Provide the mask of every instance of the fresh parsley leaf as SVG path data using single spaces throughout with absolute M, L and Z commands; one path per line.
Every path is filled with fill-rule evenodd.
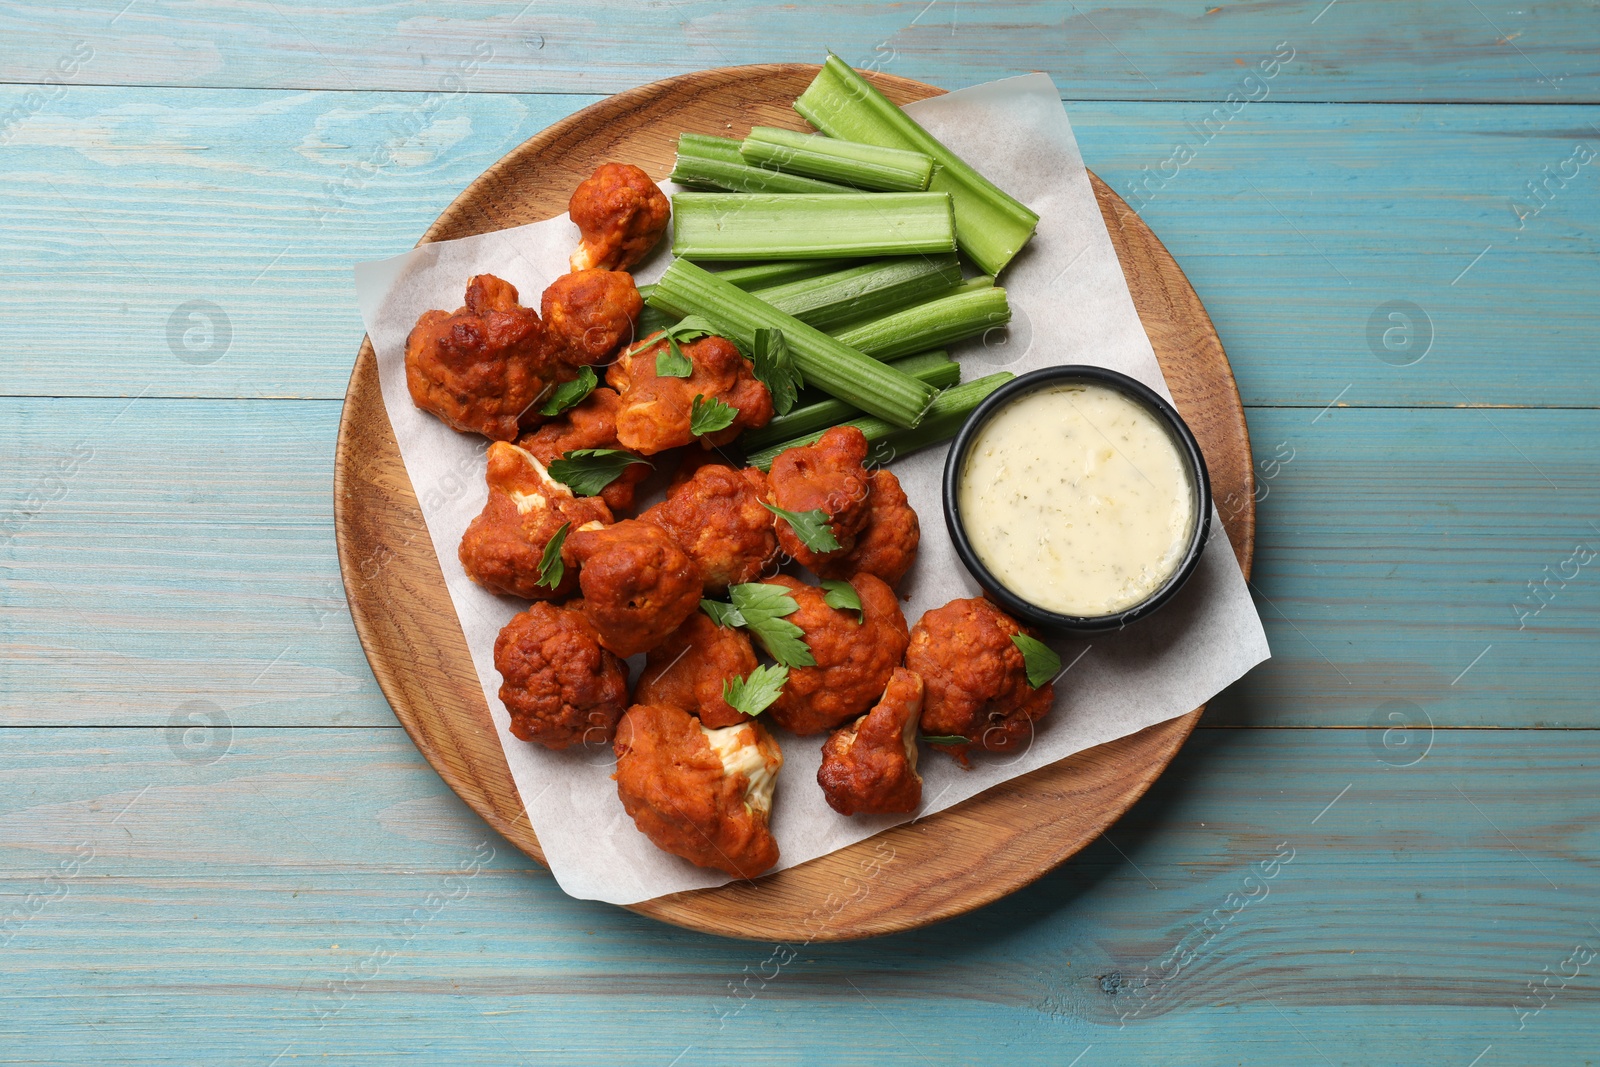
M 1060 657 L 1045 644 L 1025 634 L 1018 633 L 1012 636 L 1012 641 L 1023 655 L 1029 684 L 1033 689 L 1038 689 L 1052 680 L 1061 669 Z
M 821 509 L 814 509 L 804 512 L 792 512 L 762 501 L 764 507 L 787 522 L 800 541 L 810 550 L 823 553 L 836 551 L 841 547 L 830 527 L 826 513 Z
M 792 359 L 783 333 L 778 329 L 757 328 L 754 335 L 753 355 L 754 375 L 768 387 L 776 414 L 781 415 L 789 413 L 795 405 L 799 389 L 804 386 L 802 375 Z
M 571 528 L 571 522 L 562 524 L 548 541 L 543 551 L 539 567 L 540 577 L 536 584 L 552 589 L 558 588 L 564 577 L 564 563 L 561 555 L 563 547 Z
M 668 337 L 676 341 L 685 343 L 705 337 L 718 335 L 715 326 L 702 316 L 689 315 L 666 330 Z
M 726 680 L 723 690 L 723 700 L 736 710 L 751 716 L 757 716 L 777 700 L 788 677 L 789 671 L 785 665 L 763 665 L 756 668 L 746 677 Z
M 739 413 L 738 409 L 716 398 L 708 398 L 698 393 L 693 399 L 691 413 L 691 433 L 697 437 L 718 432 L 732 426 Z
M 580 369 L 577 378 L 558 386 L 548 400 L 538 409 L 540 414 L 548 416 L 557 416 L 581 403 L 596 387 L 598 383 L 597 375 L 591 367 L 585 366 Z
M 745 621 L 741 613 L 730 604 L 703 598 L 700 602 L 700 607 L 718 627 L 736 628 L 745 626 Z
M 552 478 L 564 484 L 577 496 L 594 496 L 618 478 L 628 466 L 638 463 L 652 465 L 647 461 L 629 452 L 615 449 L 580 449 L 566 452 L 561 458 L 549 464 L 548 472 Z
M 670 331 L 666 336 L 667 348 L 657 353 L 655 364 L 655 373 L 659 377 L 688 378 L 692 376 L 694 368 L 688 357 L 683 353 Z
M 973 743 L 970 739 L 964 736 L 956 735 L 924 735 L 919 738 L 924 743 L 939 745 L 964 745 Z
M 731 586 L 729 590 L 732 606 L 744 620 L 744 627 L 779 664 L 789 667 L 815 666 L 815 660 L 800 628 L 783 617 L 798 610 L 798 605 L 785 586 L 760 583 L 744 583 Z
M 824 580 L 820 584 L 825 591 L 824 602 L 829 606 L 839 610 L 855 610 L 858 614 L 858 623 L 864 623 L 864 609 L 858 593 L 847 580 Z

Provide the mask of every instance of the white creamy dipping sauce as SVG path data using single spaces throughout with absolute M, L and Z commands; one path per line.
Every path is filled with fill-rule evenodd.
M 1092 383 L 1066 383 L 1037 389 L 998 409 L 979 430 L 968 450 L 958 489 L 960 520 L 973 550 L 997 580 L 1028 602 L 1061 614 L 1091 618 L 1127 610 L 1157 590 L 1181 563 L 1195 524 L 1195 493 L 1183 454 L 1166 425 L 1143 405 L 1112 388 Z

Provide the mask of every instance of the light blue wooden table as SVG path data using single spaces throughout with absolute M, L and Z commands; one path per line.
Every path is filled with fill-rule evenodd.
M 1569 1064 L 1600 1058 L 1600 653 L 1600 367 L 1600 7 L 1587 0 L 1503 0 L 906 4 L 533 3 L 105 0 L 64 4 L 0 3 L 0 339 L 0 999 L 0 1061 L 23 1063 L 776 1063 Z M 564 894 L 450 794 L 399 730 L 366 665 L 343 601 L 331 525 L 332 450 L 344 387 L 360 337 L 350 264 L 403 251 L 473 177 L 521 140 L 609 92 L 707 66 L 818 58 L 830 47 L 851 61 L 952 88 L 1039 68 L 1056 78 L 1090 166 L 1135 204 L 1196 284 L 1228 349 L 1248 408 L 1262 491 L 1255 588 L 1276 657 L 1218 700 L 1167 775 L 1105 838 L 1031 888 L 976 914 L 919 932 L 865 943 L 806 946 L 779 968 L 771 947 L 692 934 Z M 1273 78 L 1250 77 L 1260 60 L 1292 54 Z

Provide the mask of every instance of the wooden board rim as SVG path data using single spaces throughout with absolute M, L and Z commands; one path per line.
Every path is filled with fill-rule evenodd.
M 760 880 L 670 895 L 633 905 L 630 909 L 683 927 L 726 936 L 782 941 L 844 940 L 902 931 L 963 914 L 1031 883 L 1093 841 L 1149 788 L 1193 730 L 1204 707 L 999 785 L 951 808 Z M 545 862 L 507 769 L 472 667 L 455 616 L 381 402 L 371 341 L 364 338 L 347 391 L 335 454 L 335 522 L 341 572 L 356 629 L 379 686 L 415 745 L 448 785 L 497 831 L 534 860 Z M 1254 538 L 1254 482 L 1242 402 L 1215 328 L 1179 266 L 1135 212 L 1091 172 L 1090 177 L 1136 304 L 1177 404 L 1203 444 L 1227 534 L 1246 577 L 1250 575 Z M 520 170 L 577 155 L 589 161 L 570 170 L 567 191 L 592 167 L 662 115 L 700 106 L 715 110 L 723 93 L 746 106 L 728 106 L 733 123 L 799 126 L 785 106 L 819 67 L 805 64 L 764 64 L 696 72 L 621 92 L 553 124 L 486 169 L 430 226 L 418 245 L 552 217 L 565 209 L 532 208 L 515 199 Z M 1086 781 L 1100 804 L 1071 837 L 1042 840 L 1044 822 L 1019 832 L 1037 852 L 1022 862 L 997 854 L 1016 843 L 981 815 L 1004 816 L 1079 799 Z M 876 85 L 900 103 L 944 92 L 911 79 L 868 73 Z M 985 861 L 954 866 L 951 834 L 988 845 Z M 751 98 L 783 99 L 785 112 L 750 120 Z M 449 623 L 399 610 L 442 600 Z M 850 862 L 870 875 L 842 901 L 831 888 L 856 882 Z

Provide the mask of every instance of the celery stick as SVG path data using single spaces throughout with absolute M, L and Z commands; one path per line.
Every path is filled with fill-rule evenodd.
M 769 304 L 827 333 L 845 323 L 875 317 L 945 294 L 962 284 L 960 265 L 954 253 L 935 256 L 911 256 L 876 260 L 859 266 L 785 284 L 747 290 Z
M 720 333 L 748 351 L 752 349 L 757 328 L 780 329 L 793 359 L 807 382 L 874 415 L 904 427 L 916 426 L 934 393 L 933 388 L 839 343 L 825 334 L 685 260 L 677 258 L 665 271 L 648 298 L 651 306 L 679 316 L 699 314 L 715 325 Z
M 843 270 L 856 265 L 856 261 L 846 259 L 826 260 L 808 259 L 757 263 L 741 267 L 727 268 L 716 271 L 717 277 L 747 291 L 785 284 L 790 282 Z
M 798 405 L 785 414 L 776 416 L 765 426 L 748 430 L 740 437 L 740 444 L 747 451 L 757 450 L 833 426 L 862 415 L 861 410 L 837 398 L 822 398 Z M 950 359 L 941 351 L 903 358 L 888 365 L 938 388 L 945 388 L 958 384 L 960 377 L 960 365 Z
M 840 342 L 877 359 L 888 359 L 955 342 L 1008 322 L 1011 314 L 1004 288 L 989 287 L 956 293 L 879 317 L 837 332 L 836 337 Z
M 933 171 L 933 160 L 924 153 L 800 133 L 772 127 L 756 126 L 738 147 L 745 162 L 755 166 L 764 166 L 862 189 L 890 191 L 918 191 L 926 189 Z
M 844 193 L 854 191 L 850 187 L 747 163 L 738 152 L 739 141 L 684 133 L 680 136 L 677 159 L 669 180 L 683 185 L 706 186 L 746 193 Z
M 898 427 L 882 419 L 869 416 L 852 419 L 840 424 L 859 428 L 871 445 L 868 462 L 880 465 L 919 449 L 954 437 L 971 413 L 991 392 L 1015 376 L 1009 372 L 999 372 L 982 378 L 946 389 L 933 400 L 921 424 L 912 430 Z M 747 464 L 768 471 L 774 459 L 785 450 L 814 443 L 826 431 L 820 430 L 746 454 Z
M 673 254 L 687 259 L 724 260 L 765 258 L 810 259 L 853 255 L 882 256 L 954 251 L 955 237 L 950 197 L 944 193 L 842 193 L 838 195 L 691 193 L 673 195 Z
M 835 138 L 923 152 L 939 164 L 928 189 L 950 193 L 955 203 L 957 238 L 962 250 L 989 275 L 997 275 L 1032 236 L 1039 216 L 994 185 L 937 140 L 837 56 L 830 54 L 821 72 L 795 102 L 794 109 L 818 129 Z

